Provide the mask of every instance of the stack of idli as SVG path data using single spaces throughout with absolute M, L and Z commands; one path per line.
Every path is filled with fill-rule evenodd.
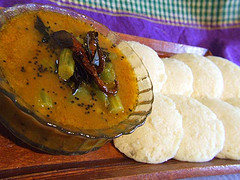
M 148 116 L 144 125 L 131 134 L 122 136 L 114 140 L 114 144 L 116 148 L 130 158 L 140 162 L 151 163 L 161 163 L 173 158 L 180 161 L 197 162 L 204 162 L 212 160 L 214 157 L 226 159 L 240 160 L 240 67 L 226 59 L 218 57 L 212 56 L 205 57 L 198 55 L 186 53 L 175 55 L 169 58 L 159 58 L 156 52 L 148 46 L 129 40 L 128 44 L 137 54 L 142 60 L 148 71 L 153 84 L 154 98 L 152 113 Z

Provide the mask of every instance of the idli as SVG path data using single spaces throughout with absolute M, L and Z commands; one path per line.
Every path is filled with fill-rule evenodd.
M 193 75 L 191 70 L 186 64 L 181 61 L 171 58 L 163 58 L 162 60 L 164 64 L 167 77 L 167 81 L 165 83 L 162 88 L 161 93 L 166 95 L 171 94 L 183 95 L 187 96 L 191 96 L 191 95 L 193 91 Z
M 204 96 L 211 97 L 221 97 L 223 90 L 223 78 L 221 72 L 217 66 L 211 61 L 207 58 L 202 56 L 193 54 L 184 53 L 182 54 L 178 54 L 171 57 L 186 63 L 191 69 L 193 74 L 194 81 L 193 79 L 193 92 L 191 96 L 194 97 L 206 97 Z
M 224 142 L 224 128 L 222 123 L 210 109 L 198 101 L 192 98 L 184 96 L 176 95 L 171 95 L 167 97 L 169 97 L 175 102 L 177 109 L 182 116 L 183 124 L 184 135 L 178 151 L 174 158 L 178 160 L 192 162 L 204 162 L 208 161 L 212 159 L 222 150 Z
M 223 93 L 221 97 L 223 99 L 234 98 L 239 97 L 240 99 L 240 67 L 228 60 L 220 57 L 212 56 L 208 56 L 207 58 L 209 59 L 217 65 L 220 70 L 221 70 L 224 82 L 224 86 Z
M 240 112 L 239 108 L 237 108 L 219 99 L 213 98 L 202 98 L 200 101 L 205 105 L 207 106 L 217 115 L 218 119 L 222 121 L 225 129 L 225 141 L 224 146 L 222 150 L 217 156 L 219 158 L 225 158 L 229 159 L 240 160 Z
M 138 42 L 132 41 L 128 41 L 128 43 L 132 49 L 136 52 L 138 56 L 142 59 L 143 63 L 147 69 L 148 71 L 153 84 L 153 91 L 156 92 L 160 92 L 161 89 L 167 78 L 164 65 L 161 59 L 155 51 L 151 48 Z
M 231 99 L 226 99 L 225 101 L 230 104 L 236 107 L 240 108 L 240 98 L 229 98 Z
M 124 135 L 114 140 L 114 144 L 116 148 L 130 158 L 140 162 L 151 163 L 162 163 L 175 156 L 178 149 L 183 136 L 182 117 L 176 109 L 175 103 L 169 98 L 160 94 L 161 93 L 155 93 L 155 99 L 153 105 L 152 113 L 148 116 L 144 125 L 135 130 L 136 131 L 129 135 Z

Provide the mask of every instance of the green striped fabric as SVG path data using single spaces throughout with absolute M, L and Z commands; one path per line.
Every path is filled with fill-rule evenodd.
M 65 6 L 71 4 L 71 6 L 75 6 L 87 9 L 87 10 L 91 9 L 95 11 L 115 15 L 131 14 L 131 16 L 141 17 L 155 21 L 173 22 L 179 24 L 189 24 L 199 26 L 224 26 L 235 25 L 240 23 L 240 0 L 175 0 L 167 0 L 169 1 L 161 0 L 97 0 L 51 0 L 51 1 Z

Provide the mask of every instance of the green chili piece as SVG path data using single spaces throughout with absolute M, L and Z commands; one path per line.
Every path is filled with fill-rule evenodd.
M 51 97 L 50 96 L 46 91 L 42 90 L 41 90 L 40 94 L 40 98 L 38 100 L 39 105 L 42 107 L 50 108 L 53 107 L 53 103 Z
M 118 94 L 111 96 L 108 97 L 110 103 L 109 108 L 109 112 L 112 113 L 116 114 L 120 112 L 123 112 L 124 111 L 124 107 L 123 106 L 120 98 Z
M 67 80 L 73 75 L 74 71 L 74 70 L 75 63 L 72 56 L 72 51 L 69 49 L 66 48 L 62 50 L 60 56 L 59 61 L 58 74 L 62 79 L 66 81 Z
M 115 77 L 116 79 L 115 71 L 114 71 L 112 63 L 108 62 L 105 64 L 105 67 L 102 73 L 101 74 L 100 78 L 106 83 L 114 83 Z

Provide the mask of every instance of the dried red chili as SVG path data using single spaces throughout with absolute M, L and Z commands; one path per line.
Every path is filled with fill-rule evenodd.
M 101 49 L 98 44 L 98 40 L 96 32 L 92 31 L 89 32 L 88 35 L 90 37 L 89 42 L 89 48 L 88 50 L 91 54 L 91 58 L 93 55 L 93 51 L 97 52 L 98 54 L 99 59 L 100 59 L 98 68 L 96 68 L 94 64 L 91 63 L 92 59 L 89 60 L 89 56 L 84 48 L 80 42 L 70 33 L 64 30 L 59 31 L 51 33 L 50 35 L 49 30 L 48 28 L 47 28 L 39 17 L 37 17 L 37 19 L 35 23 L 35 27 L 42 35 L 43 33 L 43 41 L 41 42 L 48 42 L 48 41 L 52 42 L 56 44 L 61 48 L 69 48 L 72 50 L 73 54 L 73 58 L 75 62 L 76 68 L 75 66 L 75 71 L 73 77 L 70 78 L 75 80 L 75 89 L 80 85 L 82 80 L 89 81 L 91 78 L 97 84 L 100 90 L 107 94 L 116 94 L 118 91 L 118 83 L 116 79 L 115 82 L 115 86 L 112 88 L 108 88 L 106 84 L 98 77 L 99 73 L 103 71 L 105 64 L 104 55 Z

